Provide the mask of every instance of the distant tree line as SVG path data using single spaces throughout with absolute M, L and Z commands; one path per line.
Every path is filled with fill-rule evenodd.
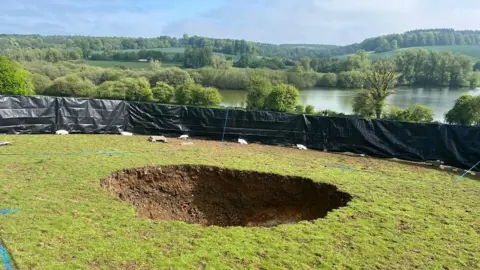
M 404 48 L 422 46 L 434 46 L 457 45 L 480 45 L 480 31 L 456 31 L 452 29 L 433 29 L 429 30 L 420 30 L 410 31 L 403 34 L 393 34 L 367 39 L 358 45 L 358 48 L 368 51 L 383 52 Z
M 35 48 L 10 48 L 12 49 L 7 49 L 0 52 L 1 55 L 6 56 L 10 59 L 17 61 L 31 61 L 42 60 L 54 63 L 62 61 L 74 60 L 78 60 L 83 58 L 83 53 L 81 49 L 77 48 L 41 48 L 43 49 Z
M 460 54 L 453 54 L 449 52 L 441 52 L 429 51 L 422 49 L 412 49 L 403 51 L 390 61 L 395 63 L 397 71 L 400 75 L 396 85 L 423 86 L 473 87 L 478 86 L 479 78 L 479 73 L 475 71 L 471 58 Z M 305 70 L 312 70 L 324 74 L 317 84 L 319 86 L 349 88 L 363 88 L 365 85 L 365 71 L 371 65 L 371 61 L 368 57 L 367 52 L 360 51 L 355 54 L 349 56 L 346 60 L 334 59 L 315 59 L 303 58 L 296 64 Z
M 226 54 L 238 55 L 255 52 L 256 46 L 254 42 L 248 42 L 244 40 L 226 39 L 218 39 L 194 36 L 190 37 L 186 34 L 181 38 L 162 36 L 154 38 L 105 37 L 73 36 L 52 36 L 30 35 L 6 35 L 0 35 L 0 50 L 15 48 L 35 48 L 39 49 L 55 47 L 71 47 L 80 48 L 85 56 L 97 52 L 121 50 L 144 50 L 159 48 L 182 47 L 212 47 L 213 51 Z
M 365 88 L 366 71 L 370 66 L 372 62 L 367 53 L 363 51 L 350 55 L 344 60 L 328 58 L 313 58 L 303 57 L 298 61 L 285 61 L 277 57 L 269 58 L 246 54 L 242 55 L 236 63 L 233 58 L 214 54 L 211 47 L 187 47 L 184 54 L 177 54 L 173 57 L 160 51 L 152 50 L 143 50 L 136 52 L 126 51 L 109 51 L 98 54 L 93 54 L 90 59 L 95 60 L 137 61 L 143 58 L 152 61 L 183 63 L 184 68 L 198 69 L 195 74 L 203 76 L 202 82 L 208 86 L 231 89 L 246 89 L 246 79 L 251 72 L 250 69 L 258 69 L 274 82 L 290 84 L 300 89 L 316 87 L 332 87 L 358 89 Z M 469 57 L 463 55 L 446 52 L 435 52 L 419 49 L 402 51 L 393 61 L 397 68 L 397 72 L 401 74 L 397 81 L 397 85 L 426 86 L 470 87 L 477 86 L 479 78 L 480 63 L 474 65 Z M 17 49 L 10 49 L 3 52 L 8 58 L 20 62 L 27 62 L 44 61 L 54 63 L 71 60 L 82 60 L 82 51 L 78 48 L 47 48 L 41 49 L 19 48 Z M 245 70 L 232 69 L 231 66 L 241 68 Z
M 137 61 L 140 59 L 163 61 L 167 62 L 175 59 L 169 59 L 168 54 L 163 53 L 162 51 L 150 50 L 141 50 L 137 52 L 133 51 L 109 51 L 94 53 L 90 56 L 89 60 L 102 61 Z M 184 59 L 180 55 L 177 59 Z
M 165 36 L 150 38 L 108 37 L 68 36 L 13 35 L 0 35 L 0 51 L 16 48 L 27 48 L 40 49 L 56 47 L 65 48 L 80 48 L 84 56 L 88 56 L 94 53 L 119 50 L 146 50 L 158 48 L 183 47 L 211 47 L 214 52 L 233 55 L 254 54 L 267 57 L 278 57 L 291 60 L 298 60 L 303 57 L 316 58 L 327 58 L 335 56 L 354 53 L 359 50 L 383 52 L 404 48 L 423 46 L 464 45 L 480 45 L 480 31 L 456 31 L 452 29 L 425 29 L 406 32 L 402 34 L 392 34 L 367 39 L 361 42 L 346 46 L 299 44 L 284 44 L 280 45 L 264 43 L 256 43 L 243 40 L 227 39 L 219 39 L 184 35 L 180 38 Z
M 378 53 L 392 51 L 401 48 L 405 48 L 427 46 L 467 45 L 480 45 L 480 31 L 457 31 L 453 29 L 427 29 L 410 31 L 401 34 L 393 34 L 370 38 L 358 43 L 345 46 L 318 45 L 304 44 L 277 45 L 257 43 L 257 51 L 259 55 L 271 57 L 275 56 L 293 60 L 298 60 L 303 57 L 316 58 L 330 58 L 336 56 L 356 53 L 358 50 L 371 51 Z

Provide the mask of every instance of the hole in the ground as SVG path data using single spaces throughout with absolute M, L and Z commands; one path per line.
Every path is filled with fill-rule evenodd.
M 137 217 L 164 220 L 177 220 L 189 223 L 198 223 L 204 225 L 231 226 L 273 226 L 285 223 L 295 223 L 302 220 L 312 220 L 326 216 L 329 211 L 346 205 L 353 198 L 348 194 L 338 190 L 335 186 L 324 183 L 317 183 L 309 179 L 297 177 L 246 171 L 230 170 L 224 168 L 190 165 L 149 167 L 119 171 L 106 178 L 101 180 L 102 187 L 118 195 L 121 199 L 132 203 L 137 209 Z

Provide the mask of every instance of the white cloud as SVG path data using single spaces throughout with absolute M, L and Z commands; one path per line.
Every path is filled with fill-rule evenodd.
M 46 0 L 41 3 L 31 0 L 19 0 L 13 5 L 7 6 L 0 11 L 0 32 L 5 33 L 15 33 L 28 34 L 32 33 L 51 34 L 92 35 L 111 36 L 115 35 L 130 36 L 143 36 L 148 37 L 161 35 L 164 25 L 170 20 L 168 16 L 168 10 L 163 11 L 154 9 L 148 10 L 141 8 L 136 8 L 134 4 L 127 6 L 127 2 L 123 0 L 100 1 L 86 0 L 82 1 L 64 0 Z
M 480 1 L 474 0 L 382 0 L 208 0 L 200 1 L 190 0 L 174 1 L 138 0 L 82 0 L 16 0 L 0 9 L 0 32 L 13 33 L 66 34 L 144 36 L 148 37 L 166 34 L 180 36 L 184 33 L 213 37 L 238 38 L 256 41 L 279 43 L 304 43 L 347 44 L 361 41 L 366 38 L 385 34 L 402 32 L 413 29 L 426 28 L 480 29 Z
M 395 13 L 405 13 L 413 11 L 422 5 L 423 1 L 417 0 L 391 0 L 387 1 L 381 0 L 364 0 L 360 1 L 344 0 L 314 0 L 315 6 L 326 11 L 337 12 L 352 12 L 356 13 L 360 12 L 371 13 L 378 13 L 382 12 Z
M 249 0 L 232 2 L 220 9 L 210 12 L 202 17 L 192 18 L 186 21 L 178 21 L 167 26 L 165 30 L 169 33 L 180 33 L 184 32 L 206 36 L 228 37 L 233 38 L 238 37 L 258 41 L 278 43 L 312 43 L 335 44 L 347 44 L 361 41 L 366 38 L 386 34 L 402 32 L 415 29 L 432 28 L 480 29 L 479 17 L 480 1 L 468 0 L 459 1 L 451 0 L 391 0 L 387 1 L 377 0 L 304 0 L 300 1 L 280 0 L 265 0 L 261 1 Z

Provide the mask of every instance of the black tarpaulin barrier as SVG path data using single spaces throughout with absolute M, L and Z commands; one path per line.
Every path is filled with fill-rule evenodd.
M 291 144 L 291 141 L 297 140 L 299 144 L 304 141 L 305 128 L 303 116 L 283 113 L 275 113 L 260 111 L 254 111 L 228 110 L 228 118 L 227 115 L 227 110 L 223 109 L 177 106 L 170 106 L 148 103 L 133 102 L 129 104 L 129 126 L 128 130 L 135 133 L 152 135 L 153 134 L 174 135 L 187 134 L 193 137 L 200 137 L 217 140 L 221 140 L 225 128 L 225 138 L 229 140 L 240 138 L 246 139 L 248 141 L 269 144 Z
M 63 98 L 57 98 L 58 103 L 57 118 L 57 130 L 61 129 L 66 130 L 72 133 L 117 133 L 121 130 L 126 130 L 127 126 L 127 104 L 125 101 L 111 100 L 89 99 Z
M 168 135 L 179 134 L 183 132 L 184 128 L 181 124 L 181 119 L 185 117 L 185 107 L 179 106 L 162 106 L 152 103 L 148 103 L 130 102 L 128 108 L 128 131 L 140 134 L 151 135 L 161 135 L 159 134 Z
M 451 166 L 468 169 L 480 161 L 480 127 L 410 123 L 391 121 L 328 117 L 259 111 L 249 111 L 162 105 L 154 103 L 146 103 L 88 99 L 8 96 L 0 96 L 0 133 L 50 133 L 60 129 L 81 133 L 113 133 L 124 130 L 139 134 L 177 136 L 181 134 L 187 134 L 191 136 L 215 140 L 221 140 L 225 129 L 225 139 L 231 141 L 242 138 L 250 142 L 277 145 L 288 145 L 303 144 L 312 149 L 340 152 L 349 152 L 384 158 L 395 158 L 412 161 L 440 160 Z
M 56 115 L 56 98 L 37 96 L 39 97 L 15 96 L 0 96 L 0 133 L 19 134 L 28 134 L 51 133 L 55 131 Z
M 333 151 L 359 153 L 382 158 L 396 158 L 413 161 L 426 161 L 425 152 L 428 147 L 428 140 L 427 125 L 419 124 L 404 123 L 392 121 L 385 121 L 345 118 L 331 118 L 328 128 L 328 138 L 329 150 Z
M 276 145 L 287 145 L 300 144 L 305 141 L 305 120 L 303 115 L 299 115 L 284 113 L 275 113 L 263 111 L 253 111 L 231 110 L 229 112 L 229 116 L 226 127 L 226 137 L 235 139 L 240 138 L 246 139 L 248 141 Z
M 439 131 L 433 139 L 437 139 L 437 159 L 444 161 L 445 164 L 460 168 L 468 169 L 476 164 L 480 159 L 480 127 L 455 126 L 451 125 L 443 125 L 439 127 Z M 480 167 L 474 170 L 480 171 Z

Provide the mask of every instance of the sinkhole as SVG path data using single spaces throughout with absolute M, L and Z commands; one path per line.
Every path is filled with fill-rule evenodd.
M 306 178 L 248 171 L 232 170 L 218 167 L 191 165 L 176 165 L 170 166 L 146 167 L 119 171 L 101 180 L 101 186 L 125 201 L 129 202 L 135 206 L 137 211 L 137 217 L 159 220 L 175 220 L 204 225 L 231 226 L 275 226 L 280 224 L 295 223 L 304 220 L 309 221 L 325 217 L 329 211 L 345 206 L 353 198 L 349 194 L 338 190 L 334 185 L 316 182 Z

